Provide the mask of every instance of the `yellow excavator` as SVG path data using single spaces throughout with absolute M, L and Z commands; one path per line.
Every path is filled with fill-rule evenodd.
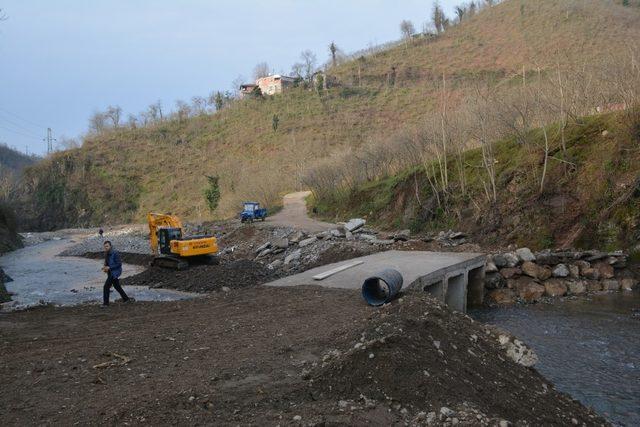
M 218 252 L 217 239 L 213 236 L 183 236 L 183 228 L 180 220 L 176 215 L 151 213 L 147 215 L 150 234 L 151 249 L 155 257 L 151 265 L 182 270 L 188 268 L 190 262 L 209 264 L 218 264 L 218 258 L 214 255 Z

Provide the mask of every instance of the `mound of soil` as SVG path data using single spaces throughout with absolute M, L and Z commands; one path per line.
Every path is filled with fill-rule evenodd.
M 223 286 L 233 289 L 255 286 L 269 281 L 274 278 L 274 273 L 259 263 L 249 260 L 243 259 L 228 261 L 224 260 L 220 265 L 192 265 L 187 270 L 179 271 L 158 267 L 152 267 L 138 274 L 122 279 L 122 284 L 132 286 L 146 286 L 152 288 L 168 288 L 183 291 L 203 293 L 221 290 Z
M 127 252 L 119 252 L 122 262 L 129 264 L 137 265 L 149 266 L 153 259 L 153 255 L 144 254 Z M 86 258 L 93 259 L 104 259 L 104 252 L 84 252 L 81 256 Z
M 552 385 L 534 370 L 513 362 L 499 342 L 499 333 L 475 322 L 467 316 L 449 311 L 426 295 L 413 294 L 387 308 L 373 311 L 365 330 L 346 338 L 340 347 L 329 352 L 324 356 L 322 365 L 310 373 L 309 391 L 315 399 L 386 404 L 406 415 L 406 420 L 415 422 L 417 414 L 434 412 L 442 422 L 457 415 L 451 408 L 482 408 L 482 417 L 491 423 L 504 419 L 517 424 L 535 421 L 538 425 L 600 424 L 604 421 L 568 396 L 555 391 Z M 482 418 L 471 419 L 475 425 Z

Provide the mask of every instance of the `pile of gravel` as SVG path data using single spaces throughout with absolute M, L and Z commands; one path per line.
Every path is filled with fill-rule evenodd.
M 121 234 L 119 235 L 91 236 L 75 244 L 61 253 L 60 256 L 83 256 L 87 253 L 93 253 L 102 251 L 104 241 L 108 240 L 112 242 L 113 247 L 120 252 L 144 254 L 151 254 L 150 244 L 148 236 L 136 234 Z

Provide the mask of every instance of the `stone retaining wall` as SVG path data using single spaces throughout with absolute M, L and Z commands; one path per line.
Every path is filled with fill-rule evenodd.
M 486 294 L 485 300 L 491 303 L 510 304 L 517 302 L 534 303 L 545 297 L 559 297 L 567 295 L 578 295 L 592 292 L 630 290 L 637 286 L 637 282 L 627 268 L 627 256 L 622 252 L 578 251 L 544 251 L 533 254 L 528 248 L 521 248 L 512 252 L 500 253 L 488 256 L 486 268 L 485 286 Z

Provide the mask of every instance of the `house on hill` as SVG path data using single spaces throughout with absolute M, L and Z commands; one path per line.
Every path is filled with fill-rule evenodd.
M 239 90 L 241 100 L 242 99 L 253 96 L 257 96 L 260 94 L 260 90 L 257 84 L 241 84 Z
M 273 95 L 281 93 L 288 88 L 293 87 L 295 83 L 296 79 L 292 77 L 275 74 L 257 79 L 256 84 L 259 88 L 263 95 Z

